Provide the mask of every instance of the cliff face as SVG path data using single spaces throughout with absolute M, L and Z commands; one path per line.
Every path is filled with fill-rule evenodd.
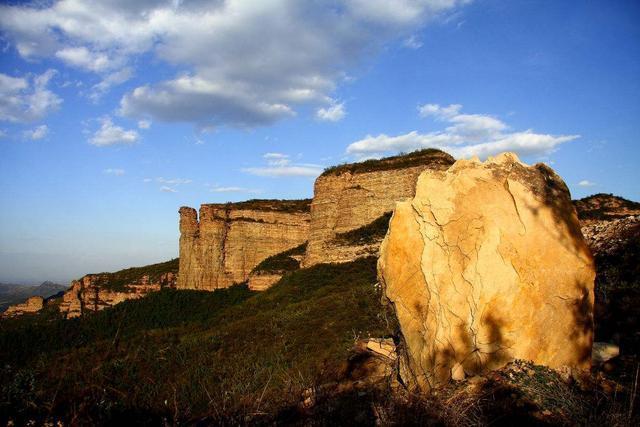
M 36 313 L 43 309 L 44 303 L 44 299 L 40 296 L 32 296 L 23 303 L 18 304 L 14 305 L 8 307 L 6 311 L 2 313 L 2 317 L 14 317 L 21 316 L 25 314 Z
M 86 275 L 79 280 L 74 280 L 69 290 L 65 292 L 59 305 L 60 312 L 67 318 L 73 318 L 88 313 L 102 310 L 128 300 L 141 298 L 149 293 L 159 291 L 165 287 L 176 287 L 177 274 L 173 272 L 164 272 L 155 277 L 146 274 L 127 284 L 113 284 L 113 274 L 107 273 Z
M 363 240 L 354 235 L 354 230 L 365 229 L 393 210 L 395 202 L 414 196 L 417 178 L 424 170 L 445 170 L 455 161 L 451 156 L 438 150 L 425 150 L 407 155 L 335 167 L 328 170 L 316 180 L 314 188 L 314 198 L 311 205 L 311 222 L 308 247 L 303 263 L 304 268 L 320 263 L 345 262 L 364 256 L 377 255 L 384 233 Z
M 180 218 L 180 275 L 177 286 L 180 289 L 190 289 L 211 290 L 227 287 L 247 280 L 252 270 L 262 261 L 271 256 L 303 244 L 307 240 L 310 220 L 309 207 L 310 201 L 253 200 L 239 203 L 217 204 L 206 204 L 201 206 L 199 216 L 193 208 L 183 207 L 179 210 Z

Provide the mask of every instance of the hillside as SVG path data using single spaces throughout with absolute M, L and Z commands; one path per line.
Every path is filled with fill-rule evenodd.
M 303 391 L 314 385 L 338 380 L 346 374 L 348 358 L 355 339 L 391 335 L 394 323 L 379 304 L 380 294 L 373 285 L 376 280 L 375 258 L 368 258 L 340 265 L 321 265 L 291 273 L 269 290 L 255 294 L 242 285 L 213 292 L 163 290 L 138 301 L 128 301 L 94 315 L 65 321 L 52 311 L 36 318 L 0 322 L 0 381 L 3 385 L 0 398 L 0 422 L 11 416 L 20 421 L 44 418 L 48 415 L 87 424 L 102 424 L 122 421 L 159 423 L 163 420 L 193 422 L 206 416 L 209 424 L 222 420 L 232 424 L 246 421 L 246 416 L 259 418 L 267 414 L 289 417 L 289 408 L 295 408 Z
M 628 200 L 624 198 L 610 194 L 599 193 L 574 201 L 579 218 L 583 223 L 595 220 L 609 220 L 616 219 L 632 215 L 640 215 L 640 203 Z

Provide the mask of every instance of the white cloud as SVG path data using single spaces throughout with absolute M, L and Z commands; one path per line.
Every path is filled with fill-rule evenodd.
M 313 164 L 292 164 L 289 155 L 281 153 L 266 153 L 263 156 L 268 166 L 258 167 L 243 168 L 242 171 L 253 175 L 274 177 L 297 176 L 315 177 L 321 174 L 323 170 L 322 166 Z
M 588 180 L 583 180 L 579 182 L 578 185 L 582 187 L 592 187 L 596 185 L 597 184 Z
M 0 73 L 0 121 L 19 122 L 33 122 L 41 119 L 49 113 L 58 109 L 63 100 L 47 88 L 49 82 L 56 74 L 56 70 L 50 69 L 39 75 L 27 75 L 24 77 L 14 77 Z
M 40 125 L 33 129 L 27 130 L 23 132 L 23 134 L 24 138 L 34 140 L 38 140 L 42 139 L 48 135 L 49 130 L 47 126 L 48 125 Z
M 215 186 L 210 188 L 210 191 L 216 193 L 237 193 L 258 194 L 262 192 L 260 190 L 244 188 L 245 187 L 236 187 L 232 186 L 228 187 L 221 187 Z
M 168 186 L 164 186 L 160 187 L 160 189 L 161 192 L 171 193 L 175 193 L 179 192 L 175 189 Z
M 159 183 L 170 185 L 182 185 L 191 183 L 193 181 L 190 179 L 176 178 L 172 179 L 168 179 L 161 177 L 157 177 L 156 180 Z
M 114 168 L 108 168 L 103 171 L 105 174 L 110 175 L 118 176 L 122 176 L 125 174 L 125 170 L 124 169 Z
M 151 126 L 152 122 L 149 120 L 142 120 L 138 121 L 138 127 L 141 129 L 149 129 Z
M 442 131 L 426 133 L 421 133 L 414 131 L 402 135 L 392 136 L 382 134 L 375 136 L 370 135 L 349 145 L 347 149 L 348 153 L 360 157 L 374 153 L 379 154 L 391 152 L 408 151 L 424 148 L 438 148 L 448 152 L 456 157 L 465 158 L 476 156 L 483 158 L 505 151 L 514 151 L 521 155 L 545 155 L 555 151 L 560 144 L 576 139 L 580 135 L 562 135 L 540 134 L 530 130 L 515 132 L 509 132 L 509 127 L 499 119 L 487 115 L 473 114 L 460 114 L 462 106 L 457 104 L 442 107 L 436 104 L 426 104 L 417 108 L 422 117 L 433 117 L 435 120 L 451 124 Z
M 325 121 L 329 121 L 334 122 L 339 121 L 345 117 L 346 113 L 344 106 L 344 103 L 337 103 L 334 101 L 332 101 L 331 105 L 327 107 L 319 108 L 316 112 L 316 116 L 318 120 Z
M 155 120 L 192 122 L 201 127 L 220 126 L 250 127 L 269 124 L 295 114 L 298 107 L 304 103 L 320 108 L 331 95 L 349 67 L 388 43 L 408 36 L 438 14 L 454 10 L 468 0 L 337 0 L 329 2 L 301 2 L 297 0 L 248 1 L 244 0 L 181 1 L 153 0 L 136 1 L 108 0 L 85 2 L 78 0 L 61 0 L 56 2 L 38 3 L 28 6 L 0 6 L 0 28 L 22 57 L 27 59 L 41 57 L 57 58 L 67 64 L 101 74 L 134 64 L 136 56 L 147 55 L 170 64 L 179 71 L 175 76 L 153 84 L 144 84 L 127 93 L 121 100 L 121 112 L 135 118 L 151 117 Z M 344 107 L 330 106 L 325 108 L 329 120 L 342 118 Z
M 91 88 L 91 92 L 88 97 L 93 101 L 96 102 L 113 87 L 121 84 L 125 82 L 130 79 L 133 75 L 133 68 L 127 67 L 120 70 L 111 73 L 104 76 L 102 80 Z
M 79 68 L 96 72 L 101 72 L 114 67 L 116 65 L 105 53 L 99 52 L 93 52 L 82 45 L 81 47 L 66 47 L 56 51 L 54 56 L 61 60 L 67 64 Z
M 423 45 L 422 41 L 415 35 L 412 35 L 404 40 L 403 43 L 404 46 L 410 49 L 414 49 L 415 50 L 420 49 Z
M 0 139 L 6 137 L 7 135 L 6 131 L 2 129 L 0 129 Z
M 153 181 L 153 179 L 149 178 L 145 178 L 144 177 L 143 182 L 148 183 Z
M 91 144 L 97 146 L 106 146 L 122 144 L 130 145 L 139 141 L 139 134 L 134 130 L 126 130 L 119 126 L 115 125 L 110 117 L 106 116 L 99 119 L 101 126 L 88 141 Z

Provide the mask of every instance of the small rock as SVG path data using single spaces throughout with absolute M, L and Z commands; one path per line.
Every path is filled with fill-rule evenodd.
M 451 371 L 451 378 L 455 381 L 461 381 L 465 379 L 465 374 L 463 366 L 459 363 L 456 363 L 453 367 Z
M 619 346 L 610 343 L 600 342 L 594 342 L 592 348 L 592 361 L 597 364 L 600 364 L 608 361 L 620 355 L 620 351 Z
M 367 345 L 367 349 L 375 353 L 383 356 L 388 358 L 392 360 L 396 360 L 397 356 L 396 351 L 396 347 L 392 339 L 373 338 L 368 340 Z

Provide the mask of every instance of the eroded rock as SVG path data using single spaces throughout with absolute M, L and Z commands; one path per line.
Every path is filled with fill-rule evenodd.
M 214 290 L 220 288 L 224 288 L 247 281 L 252 270 L 262 261 L 271 256 L 296 247 L 307 241 L 310 218 L 310 200 L 252 200 L 244 202 L 221 204 L 205 204 L 200 207 L 199 218 L 195 209 L 187 207 L 180 208 L 180 262 L 177 289 Z M 269 286 L 264 280 L 258 286 Z
M 428 390 L 436 384 L 497 368 L 515 359 L 523 359 L 552 367 L 569 366 L 584 368 L 590 367 L 593 323 L 593 287 L 595 275 L 593 261 L 583 237 L 566 184 L 546 165 L 526 166 L 513 154 L 506 153 L 481 163 L 478 159 L 458 161 L 446 171 L 425 171 L 419 176 L 414 200 L 397 203 L 388 233 L 382 245 L 378 267 L 380 279 L 386 298 L 394 307 L 402 332 L 405 350 L 400 371 L 404 380 L 410 387 Z
M 44 299 L 40 296 L 32 296 L 27 299 L 24 303 L 13 305 L 8 307 L 2 314 L 3 317 L 12 317 L 21 316 L 25 314 L 31 314 L 36 313 L 43 309 L 44 305 Z
M 309 267 L 319 263 L 331 263 L 348 262 L 360 258 L 378 255 L 380 243 L 384 237 L 388 222 L 387 213 L 393 210 L 394 203 L 414 196 L 417 176 L 425 170 L 444 170 L 454 163 L 453 156 L 438 150 L 428 149 L 404 155 L 338 166 L 328 169 L 314 183 L 314 197 L 311 204 L 311 221 L 309 233 L 309 243 L 302 266 Z M 381 233 L 375 232 L 381 228 Z M 369 229 L 373 224 L 374 230 Z

